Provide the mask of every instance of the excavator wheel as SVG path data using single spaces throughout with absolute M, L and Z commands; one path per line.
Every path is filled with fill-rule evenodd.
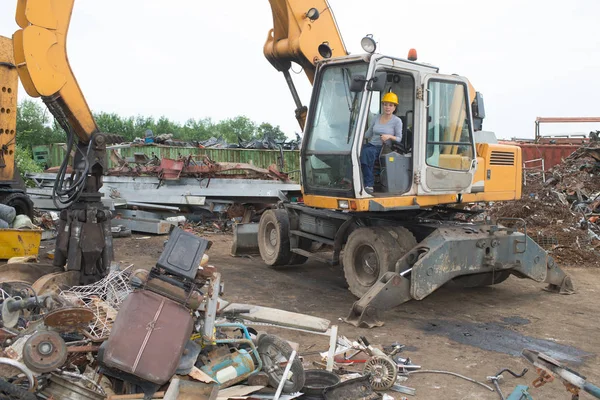
M 498 271 L 493 273 L 491 272 L 468 275 L 457 277 L 452 280 L 455 285 L 461 288 L 473 288 L 493 285 L 498 284 L 506 280 L 510 275 L 510 271 Z
M 22 214 L 26 215 L 31 219 L 33 219 L 33 203 L 29 197 L 25 193 L 12 193 L 3 198 L 1 201 L 4 204 L 15 208 L 17 216 Z
M 344 272 L 346 280 L 349 286 L 349 290 L 356 296 L 360 298 L 387 272 L 394 270 L 396 261 L 404 254 L 394 236 L 390 233 L 389 228 L 379 227 L 362 227 L 355 230 L 351 233 L 345 246 L 342 259 Z
M 274 267 L 288 264 L 291 260 L 293 254 L 290 250 L 289 232 L 290 228 L 289 218 L 286 211 L 281 209 L 266 210 L 261 217 L 258 230 L 258 244 L 261 257 L 264 262 L 270 267 Z

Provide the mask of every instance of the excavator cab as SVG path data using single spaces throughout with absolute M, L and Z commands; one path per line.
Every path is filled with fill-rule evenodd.
M 303 186 L 306 201 L 316 200 L 315 206 L 323 205 L 319 197 L 334 197 L 352 199 L 360 199 L 428 195 L 457 195 L 470 190 L 477 164 L 468 83 L 464 77 L 439 74 L 436 67 L 411 61 L 374 54 L 321 61 L 318 66 L 305 131 L 305 145 L 302 150 L 301 159 L 304 179 Z M 365 191 L 360 163 L 360 154 L 364 141 L 364 135 L 372 118 L 381 113 L 381 96 L 390 91 L 395 92 L 400 100 L 395 113 L 403 122 L 403 137 L 400 143 L 383 147 L 377 167 L 375 192 L 371 195 Z

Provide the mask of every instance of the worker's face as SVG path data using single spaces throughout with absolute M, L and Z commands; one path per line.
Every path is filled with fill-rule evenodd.
M 395 110 L 396 109 L 396 105 L 392 103 L 384 102 L 383 105 L 384 114 L 389 115 L 391 115 Z

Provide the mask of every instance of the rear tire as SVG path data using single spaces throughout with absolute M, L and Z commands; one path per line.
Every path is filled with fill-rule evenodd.
M 292 254 L 290 250 L 290 242 L 289 235 L 290 227 L 289 218 L 286 211 L 281 209 L 266 210 L 261 217 L 258 232 L 258 244 L 261 257 L 264 262 L 270 267 L 274 267 L 288 264 L 292 258 Z
M 351 293 L 360 298 L 386 273 L 394 270 L 396 261 L 400 258 L 402 254 L 397 242 L 390 232 L 386 228 L 372 227 L 363 227 L 355 230 L 349 237 L 344 250 L 342 259 L 345 278 L 348 284 Z
M 16 211 L 16 215 L 26 215 L 33 220 L 33 209 L 34 211 L 33 203 L 27 195 L 23 193 L 11 193 L 2 199 L 2 203 L 9 206 L 13 207 Z
M 501 283 L 507 279 L 511 275 L 510 271 L 499 271 L 494 273 L 490 272 L 461 276 L 453 279 L 454 284 L 461 288 L 472 288 L 488 286 L 495 285 Z

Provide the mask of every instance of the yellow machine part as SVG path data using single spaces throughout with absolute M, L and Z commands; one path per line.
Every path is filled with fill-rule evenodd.
M 21 29 L 15 32 L 13 36 L 14 48 L 14 56 L 21 81 L 25 89 L 30 96 L 51 98 L 56 97 L 61 104 L 66 117 L 81 141 L 87 142 L 93 133 L 99 130 L 81 90 L 70 67 L 66 51 L 66 41 L 74 0 L 18 0 L 16 16 L 16 20 Z
M 2 151 L 2 156 L 0 159 L 0 183 L 10 182 L 14 180 L 15 172 L 15 145 L 17 105 L 18 75 L 13 55 L 13 49 L 12 40 L 8 38 L 0 36 L 0 151 Z
M 22 229 L 0 229 L 0 259 L 8 259 L 13 257 L 38 255 L 42 232 L 41 230 Z
M 265 56 L 277 70 L 284 71 L 290 69 L 290 62 L 295 62 L 302 66 L 312 85 L 314 79 L 315 62 L 324 58 L 319 53 L 318 49 L 321 44 L 327 44 L 331 50 L 332 57 L 346 56 L 347 52 L 334 17 L 326 0 L 269 0 L 273 16 L 273 29 L 269 31 L 268 37 L 263 50 Z M 307 13 L 311 8 L 315 8 L 319 13 L 318 19 L 312 20 L 308 18 Z

